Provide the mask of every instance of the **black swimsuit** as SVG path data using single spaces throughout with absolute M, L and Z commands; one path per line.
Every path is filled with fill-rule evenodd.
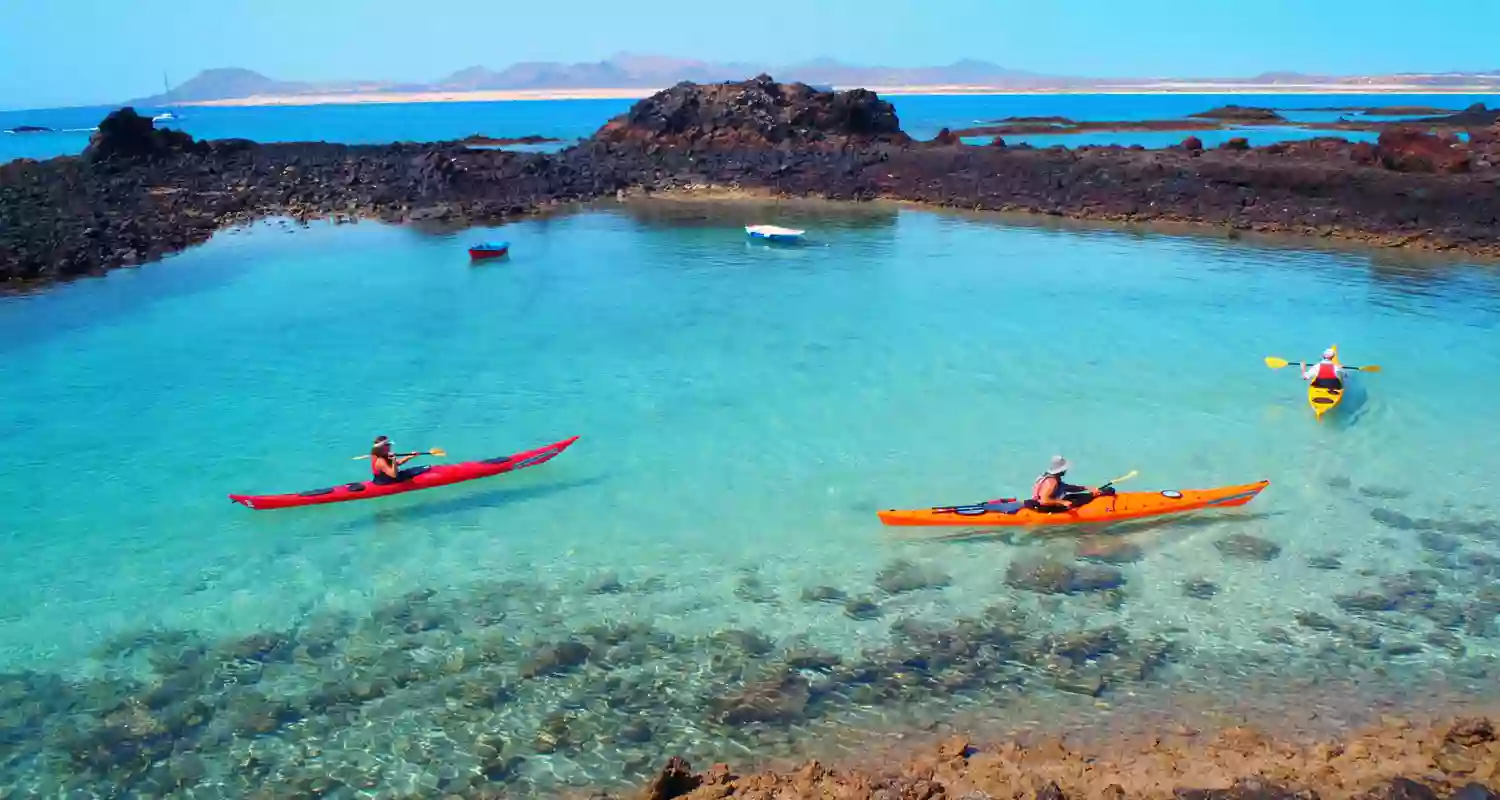
M 1068 495 L 1086 492 L 1085 487 L 1067 484 L 1058 476 L 1056 485 L 1052 491 L 1049 500 L 1065 499 Z M 1033 498 L 1028 498 L 1025 502 L 1025 507 L 1029 509 L 1043 513 L 1062 513 L 1073 509 L 1072 503 L 1068 507 L 1043 506 Z

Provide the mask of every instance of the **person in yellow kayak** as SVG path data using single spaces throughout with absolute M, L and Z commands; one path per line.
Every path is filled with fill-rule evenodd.
M 386 484 L 398 482 L 407 477 L 401 474 L 400 467 L 422 453 L 396 455 L 392 453 L 392 444 L 387 436 L 381 435 L 376 437 L 373 443 L 370 456 L 373 477 L 373 481 L 378 484 Z
M 1323 351 L 1321 359 L 1318 363 L 1308 365 L 1303 373 L 1303 379 L 1312 381 L 1312 386 L 1319 388 L 1333 390 L 1342 390 L 1347 370 L 1335 361 L 1336 353 L 1334 349 L 1330 348 Z
M 1042 512 L 1060 512 L 1069 510 L 1100 496 L 1102 492 L 1096 488 L 1069 484 L 1063 481 L 1063 477 L 1071 466 L 1070 462 L 1060 454 L 1052 458 L 1048 468 L 1034 483 L 1032 496 L 1025 506 Z M 1068 498 L 1077 498 L 1076 502 Z

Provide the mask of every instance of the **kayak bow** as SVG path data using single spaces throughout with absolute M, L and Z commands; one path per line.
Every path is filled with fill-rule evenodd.
M 1044 512 L 1026 508 L 1011 512 L 997 508 L 995 503 L 910 510 L 887 510 L 876 512 L 881 521 L 890 526 L 1052 526 L 1091 523 L 1109 523 L 1211 508 L 1237 507 L 1248 503 L 1270 484 L 1268 480 L 1254 483 L 1198 490 L 1166 490 L 1158 492 L 1126 492 L 1094 498 L 1082 506 L 1063 512 Z
M 436 487 L 503 474 L 547 462 L 563 452 L 580 437 L 575 436 L 546 446 L 492 459 L 420 467 L 401 471 L 405 478 L 397 482 L 381 483 L 370 481 L 343 484 L 333 487 L 288 494 L 256 496 L 230 494 L 230 500 L 253 510 L 268 510 L 376 498 Z

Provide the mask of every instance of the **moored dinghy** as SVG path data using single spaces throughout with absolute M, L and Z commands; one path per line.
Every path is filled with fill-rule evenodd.
M 494 242 L 478 243 L 470 246 L 468 251 L 472 260 L 478 260 L 502 257 L 508 255 L 509 242 Z
M 746 232 L 752 239 L 762 239 L 780 242 L 786 242 L 799 241 L 806 230 L 786 228 L 772 225 L 750 225 L 745 227 Z

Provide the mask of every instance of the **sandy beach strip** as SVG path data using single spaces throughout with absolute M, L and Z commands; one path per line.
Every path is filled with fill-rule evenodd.
M 659 90 L 651 88 L 582 88 L 576 89 L 503 90 L 483 91 L 380 92 L 279 95 L 257 95 L 241 98 L 183 102 L 174 105 L 205 107 L 291 106 L 386 103 L 391 104 L 462 102 L 499 102 L 559 100 L 638 99 L 647 97 Z
M 844 87 L 838 89 L 866 88 L 883 95 L 1068 95 L 1113 94 L 1156 95 L 1168 94 L 1348 95 L 1421 94 L 1500 94 L 1500 86 L 1486 85 L 1439 87 L 1399 84 L 1246 84 L 1179 82 L 1161 82 L 1148 84 L 1021 88 L 974 85 L 911 85 Z M 467 91 L 379 92 L 284 95 L 257 95 L 248 97 L 184 102 L 175 105 L 212 107 L 301 106 L 341 104 L 476 102 L 501 102 L 558 100 L 642 99 L 666 87 Z

